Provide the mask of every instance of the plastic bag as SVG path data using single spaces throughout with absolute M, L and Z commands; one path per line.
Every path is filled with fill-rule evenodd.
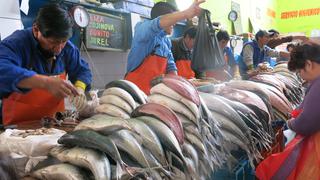
M 34 130 L 28 130 L 8 129 L 4 132 L 0 134 L 0 151 L 5 152 L 10 152 L 11 156 L 17 164 L 19 164 L 18 170 L 21 174 L 29 172 L 37 163 L 45 159 L 46 159 L 47 155 L 51 148 L 58 145 L 57 140 L 67 132 L 57 129 L 52 128 L 40 131 L 42 129 Z M 38 133 L 39 132 L 46 132 L 46 134 Z
M 302 180 L 307 179 L 320 179 L 320 132 L 308 137 L 304 137 L 297 135 L 288 145 L 282 153 L 273 154 L 266 159 L 257 166 L 256 170 L 256 176 L 260 179 L 276 179 L 274 180 L 281 179 L 293 180 L 300 179 Z
M 88 118 L 94 115 L 95 111 L 95 108 L 99 105 L 99 101 L 98 92 L 100 90 L 92 90 L 88 92 L 90 93 L 89 94 L 91 98 L 91 100 L 84 103 L 87 103 L 85 104 L 83 109 L 79 112 L 79 116 L 83 118 Z
M 197 29 L 197 33 L 195 39 L 194 49 L 193 52 L 191 65 L 192 69 L 196 72 L 204 72 L 208 70 L 212 70 L 216 69 L 221 68 L 224 66 L 225 62 L 223 57 L 222 52 L 219 47 L 217 39 L 210 20 L 210 12 L 207 10 L 203 10 L 199 18 L 199 23 Z M 208 22 L 208 26 L 206 22 L 206 20 Z

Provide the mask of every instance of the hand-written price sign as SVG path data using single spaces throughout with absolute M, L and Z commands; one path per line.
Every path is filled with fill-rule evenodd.
M 122 17 L 106 14 L 98 13 L 100 12 L 89 11 L 90 19 L 89 25 L 86 29 L 86 45 L 88 49 L 109 50 L 124 50 L 126 49 L 125 42 L 125 34 L 124 29 L 125 21 Z

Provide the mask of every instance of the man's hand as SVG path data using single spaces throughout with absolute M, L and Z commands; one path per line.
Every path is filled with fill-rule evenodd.
M 76 108 L 79 112 L 83 110 L 85 107 L 87 103 L 87 101 L 86 97 L 84 93 L 84 90 L 81 88 L 78 87 L 76 88 L 79 95 L 75 96 L 71 96 L 71 102 Z
M 57 77 L 47 77 L 45 80 L 46 83 L 45 84 L 44 88 L 45 88 L 54 95 L 54 96 L 63 98 L 66 97 L 71 96 L 75 96 L 79 95 L 79 94 L 76 88 L 71 84 L 64 80 Z
M 205 0 L 195 0 L 191 6 L 187 9 L 184 11 L 188 12 L 186 14 L 188 19 L 191 18 L 195 17 L 193 16 L 198 16 L 201 12 L 202 10 L 199 5 L 205 2 Z
M 54 95 L 55 97 L 62 98 L 70 96 L 75 96 L 79 95 L 76 88 L 71 84 L 64 80 L 58 77 L 48 76 L 36 74 L 34 76 L 21 80 L 17 85 L 17 87 L 22 88 L 27 88 L 31 89 L 35 88 L 44 89 L 48 91 Z

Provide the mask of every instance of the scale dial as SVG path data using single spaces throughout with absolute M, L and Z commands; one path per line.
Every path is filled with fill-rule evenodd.
M 238 16 L 237 12 L 235 10 L 231 10 L 228 15 L 228 19 L 233 22 L 237 20 Z
M 90 19 L 90 17 L 87 11 L 84 7 L 80 6 L 76 6 L 71 9 L 71 14 L 73 18 L 75 23 L 76 23 L 76 25 L 82 28 L 84 28 L 88 26 Z
M 233 48 L 235 48 L 237 44 L 237 40 L 235 39 L 231 39 L 230 42 L 230 46 Z

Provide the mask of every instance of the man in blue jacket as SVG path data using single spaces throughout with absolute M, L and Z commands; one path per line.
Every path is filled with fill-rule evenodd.
M 247 42 L 243 45 L 243 48 L 241 54 L 242 58 L 239 62 L 240 73 L 243 79 L 247 79 L 257 74 L 258 73 L 254 70 L 258 65 L 259 64 L 264 62 L 268 60 L 267 57 L 280 57 L 289 58 L 290 54 L 287 52 L 280 52 L 273 49 L 272 49 L 266 45 L 269 41 L 270 39 L 269 35 L 270 35 L 267 31 L 263 30 L 259 30 L 256 34 L 255 36 L 255 40 Z
M 133 38 L 131 50 L 128 56 L 127 72 L 125 79 L 134 83 L 143 91 L 149 95 L 151 86 L 150 85 L 152 79 L 162 74 L 177 74 L 177 70 L 171 50 L 172 45 L 170 39 L 166 36 L 171 34 L 174 26 L 177 22 L 186 19 L 191 18 L 197 15 L 202 11 L 199 5 L 206 0 L 195 0 L 193 4 L 187 9 L 183 11 L 177 12 L 175 8 L 168 3 L 164 2 L 159 2 L 155 4 L 151 11 L 151 20 L 147 20 L 138 23 L 135 27 L 135 33 Z
M 77 107 L 84 97 L 84 91 L 89 89 L 91 83 L 92 75 L 88 65 L 80 56 L 79 50 L 68 40 L 72 34 L 72 20 L 67 11 L 54 4 L 50 4 L 40 9 L 33 25 L 31 28 L 16 31 L 0 43 L 0 97 L 2 100 L 2 120 L 4 125 L 17 124 L 27 121 L 39 120 L 45 116 L 52 116 L 58 111 L 64 111 L 64 98 L 70 96 Z M 69 83 L 65 80 L 67 75 L 72 84 Z

